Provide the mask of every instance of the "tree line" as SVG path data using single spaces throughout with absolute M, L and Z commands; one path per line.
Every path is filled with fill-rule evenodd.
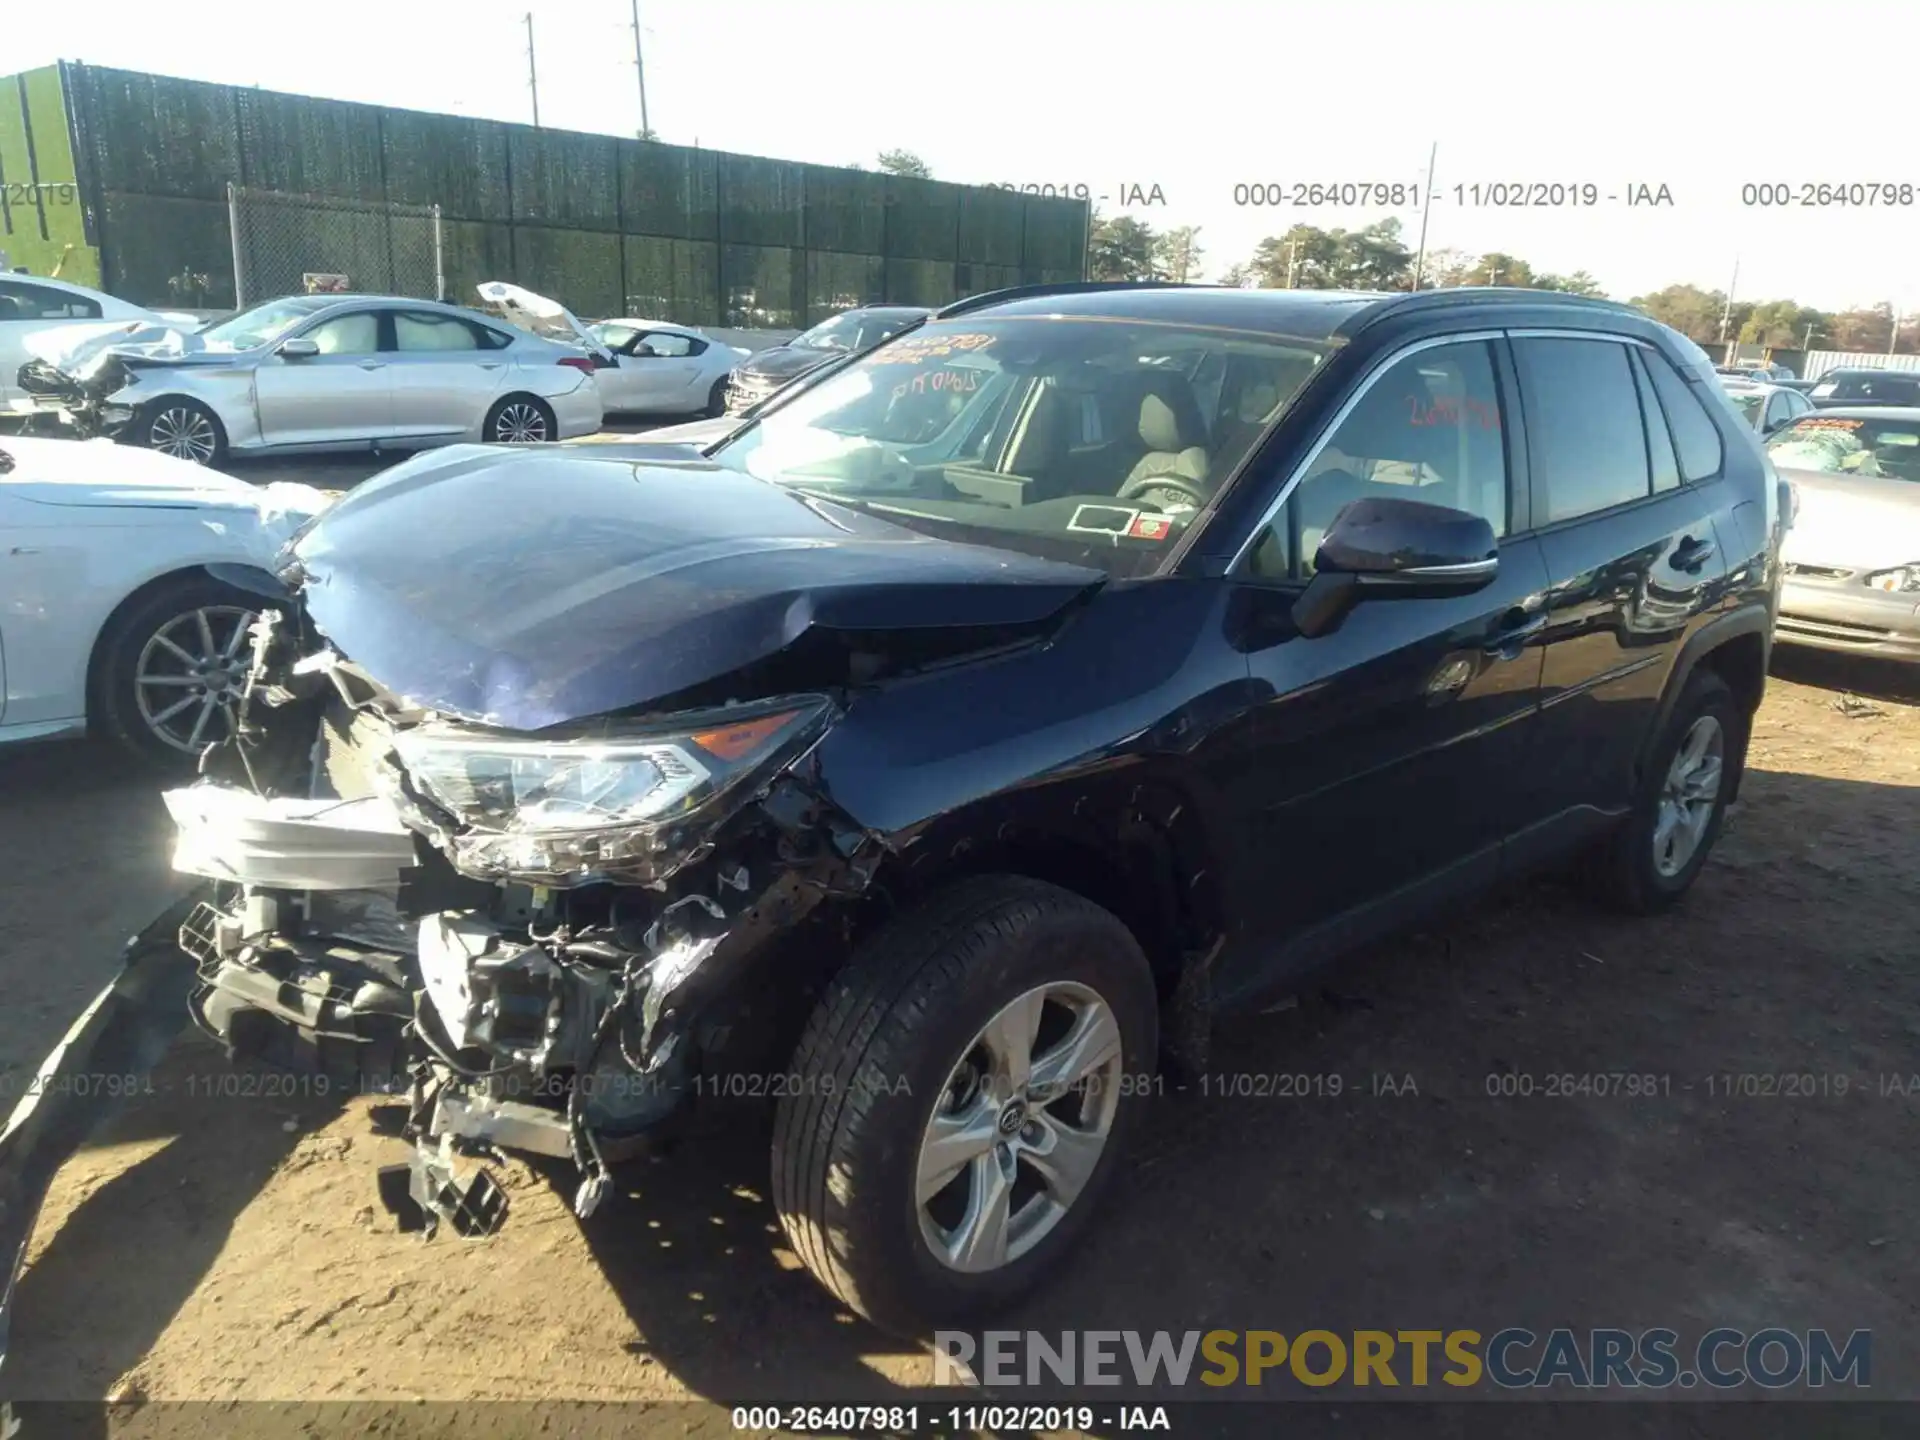
M 1727 339 L 1779 349 L 1812 349 L 1885 353 L 1899 319 L 1889 304 L 1830 312 L 1785 299 L 1729 301 L 1724 291 L 1677 283 L 1625 302 L 1705 345 Z M 1347 289 L 1387 291 L 1412 289 L 1417 255 L 1406 243 L 1399 220 L 1389 218 L 1356 230 L 1328 229 L 1302 224 L 1259 242 L 1248 259 L 1229 265 L 1213 283 L 1255 288 Z M 1192 282 L 1201 278 L 1204 255 L 1195 226 L 1159 230 L 1131 216 L 1095 216 L 1089 239 L 1089 279 Z M 1611 298 L 1584 269 L 1564 274 L 1538 271 L 1521 258 L 1500 251 L 1475 255 L 1451 248 L 1428 251 L 1421 266 L 1421 288 L 1501 285 Z M 1895 353 L 1920 353 L 1920 326 L 1903 327 Z

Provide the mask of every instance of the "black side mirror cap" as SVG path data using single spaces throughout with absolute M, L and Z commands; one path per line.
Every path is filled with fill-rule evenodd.
M 1352 502 L 1340 511 L 1321 543 L 1315 559 L 1315 577 L 1294 606 L 1293 619 L 1301 634 L 1309 638 L 1336 630 L 1359 600 L 1435 598 L 1472 593 L 1489 585 L 1498 573 L 1498 541 L 1486 518 L 1459 509 L 1410 500 L 1370 498 Z

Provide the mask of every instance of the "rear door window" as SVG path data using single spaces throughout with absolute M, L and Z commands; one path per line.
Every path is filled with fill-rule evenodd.
M 1522 338 L 1513 341 L 1534 476 L 1536 515 L 1543 525 L 1578 518 L 1647 497 L 1653 492 L 1647 441 L 1627 346 L 1602 339 Z

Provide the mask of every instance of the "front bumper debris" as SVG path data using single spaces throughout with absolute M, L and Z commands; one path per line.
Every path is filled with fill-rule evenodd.
M 13 1292 L 36 1219 L 52 1178 L 114 1108 L 139 1087 L 184 1027 L 195 964 L 179 947 L 175 936 L 201 899 L 197 894 L 177 902 L 127 943 L 118 975 L 104 988 L 41 1065 L 0 1133 L 0 1262 L 7 1266 L 4 1292 L 0 1290 L 0 1365 L 4 1365 Z

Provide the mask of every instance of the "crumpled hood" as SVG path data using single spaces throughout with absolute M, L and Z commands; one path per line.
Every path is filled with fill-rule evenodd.
M 378 682 L 415 703 L 504 729 L 534 730 L 642 706 L 777 654 L 811 630 L 874 632 L 1025 625 L 1045 620 L 1105 580 L 1100 571 L 936 539 L 697 460 L 648 463 L 587 446 L 562 452 L 458 445 L 404 462 L 349 493 L 296 539 L 282 577 L 301 588 L 309 616 L 336 647 Z
M 138 319 L 82 325 L 64 325 L 27 333 L 21 343 L 31 357 L 82 380 L 110 358 L 120 358 L 134 363 L 167 364 L 194 358 L 228 358 L 231 352 L 210 352 L 196 334 L 181 326 Z
M 268 517 L 285 513 L 305 517 L 325 509 L 331 497 L 311 486 L 288 482 L 256 485 L 150 449 L 119 445 L 108 439 L 75 440 L 8 436 L 0 439 L 0 448 L 14 463 L 0 481 L 8 496 L 41 504 L 82 507 L 192 508 L 223 507 L 247 509 Z
M 1792 483 L 1800 498 L 1799 512 L 1783 546 L 1782 558 L 1790 563 L 1877 570 L 1920 562 L 1920 486 L 1904 480 L 1865 478 L 1778 467 L 1778 472 Z

